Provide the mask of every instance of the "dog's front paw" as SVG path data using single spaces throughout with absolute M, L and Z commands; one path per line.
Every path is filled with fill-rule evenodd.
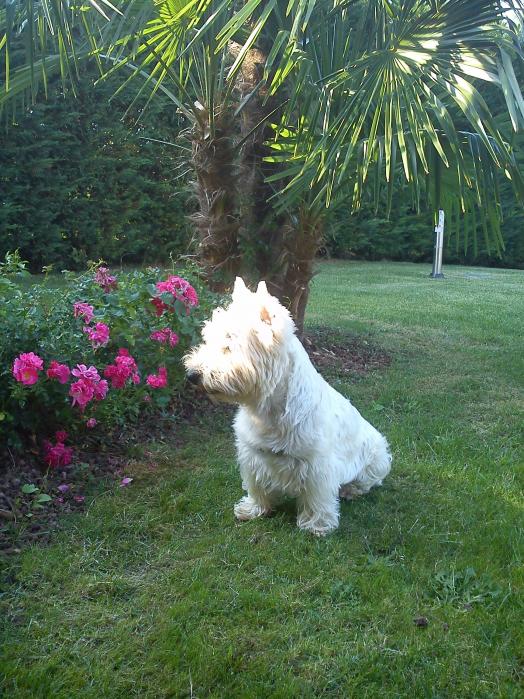
M 338 517 L 333 517 L 309 516 L 305 514 L 300 514 L 297 519 L 297 525 L 301 530 L 306 531 L 318 537 L 323 537 L 335 530 L 338 526 Z
M 234 507 L 234 514 L 236 518 L 241 521 L 247 521 L 270 514 L 270 509 L 267 508 L 258 503 L 249 496 L 244 496 Z

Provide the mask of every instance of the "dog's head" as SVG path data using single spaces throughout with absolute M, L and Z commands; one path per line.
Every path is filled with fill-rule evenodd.
M 285 349 L 294 332 L 294 325 L 288 311 L 268 292 L 264 282 L 259 283 L 256 293 L 250 292 L 241 278 L 236 278 L 231 303 L 227 308 L 217 308 L 203 327 L 201 344 L 192 350 L 184 359 L 188 380 L 201 388 L 213 398 L 227 402 L 240 403 L 256 402 L 272 391 L 282 375 L 287 356 Z

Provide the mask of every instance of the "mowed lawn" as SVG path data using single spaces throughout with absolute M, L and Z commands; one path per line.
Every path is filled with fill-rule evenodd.
M 231 510 L 242 491 L 235 463 L 229 413 L 218 420 L 203 400 L 201 420 L 190 428 L 179 425 L 176 448 L 167 441 L 136 446 L 129 470 L 135 481 L 123 490 L 109 483 L 106 492 L 93 498 L 85 514 L 63 519 L 63 528 L 49 547 L 31 549 L 5 561 L 0 608 L 3 638 L 0 664 L 4 697 L 94 698 L 117 697 L 273 698 L 310 697 L 523 697 L 524 668 L 523 542 L 524 308 L 524 272 L 448 267 L 445 281 L 430 281 L 428 265 L 328 262 L 321 265 L 308 310 L 308 324 L 356 334 L 391 353 L 392 365 L 363 376 L 328 377 L 389 438 L 394 455 L 393 469 L 384 487 L 357 501 L 343 504 L 339 531 L 325 539 L 316 539 L 296 530 L 292 501 L 272 518 L 237 525 Z M 148 469 L 145 451 L 153 452 L 156 469 Z

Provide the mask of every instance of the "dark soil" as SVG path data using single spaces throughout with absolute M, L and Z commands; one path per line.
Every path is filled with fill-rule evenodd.
M 107 436 L 103 443 L 92 441 L 75 447 L 75 463 L 65 469 L 45 470 L 38 456 L 31 451 L 21 455 L 0 451 L 0 554 L 16 553 L 29 544 L 47 542 L 63 514 L 85 510 L 85 493 L 92 494 L 102 488 L 107 489 L 109 480 L 117 488 L 126 472 L 135 445 L 143 446 L 160 438 L 176 447 L 181 445 L 180 428 L 174 429 L 173 419 L 161 420 L 155 418 L 120 433 Z M 338 376 L 355 379 L 371 371 L 385 369 L 391 362 L 391 357 L 369 339 L 347 333 L 337 333 L 325 327 L 316 327 L 306 332 L 303 343 L 314 365 L 327 379 Z M 177 424 L 192 425 L 202 419 L 204 397 L 186 393 L 184 401 L 173 406 Z M 212 412 L 217 423 L 223 423 L 225 413 L 233 410 L 232 406 L 216 405 L 206 402 L 205 414 L 207 420 Z M 109 451 L 106 446 L 107 442 L 112 445 Z
M 333 375 L 344 376 L 352 375 L 356 377 L 361 376 L 371 371 L 383 369 L 391 364 L 391 356 L 382 349 L 374 344 L 372 339 L 347 333 L 335 332 L 330 328 L 319 326 L 307 331 L 303 340 L 304 346 L 317 370 L 328 377 Z
M 37 458 L 31 455 L 27 457 L 10 454 L 11 462 L 8 467 L 0 470 L 0 553 L 17 553 L 22 546 L 33 543 L 46 543 L 57 526 L 60 515 L 83 510 L 85 506 L 85 492 L 93 493 L 94 486 L 102 484 L 102 478 L 111 477 L 117 479 L 126 462 L 122 454 L 92 453 L 82 450 L 75 450 L 75 463 L 65 468 L 45 471 Z

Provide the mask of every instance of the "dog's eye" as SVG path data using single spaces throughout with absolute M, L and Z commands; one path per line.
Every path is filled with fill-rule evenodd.
M 231 351 L 229 347 L 227 346 L 223 348 L 223 353 L 226 354 L 230 353 Z

